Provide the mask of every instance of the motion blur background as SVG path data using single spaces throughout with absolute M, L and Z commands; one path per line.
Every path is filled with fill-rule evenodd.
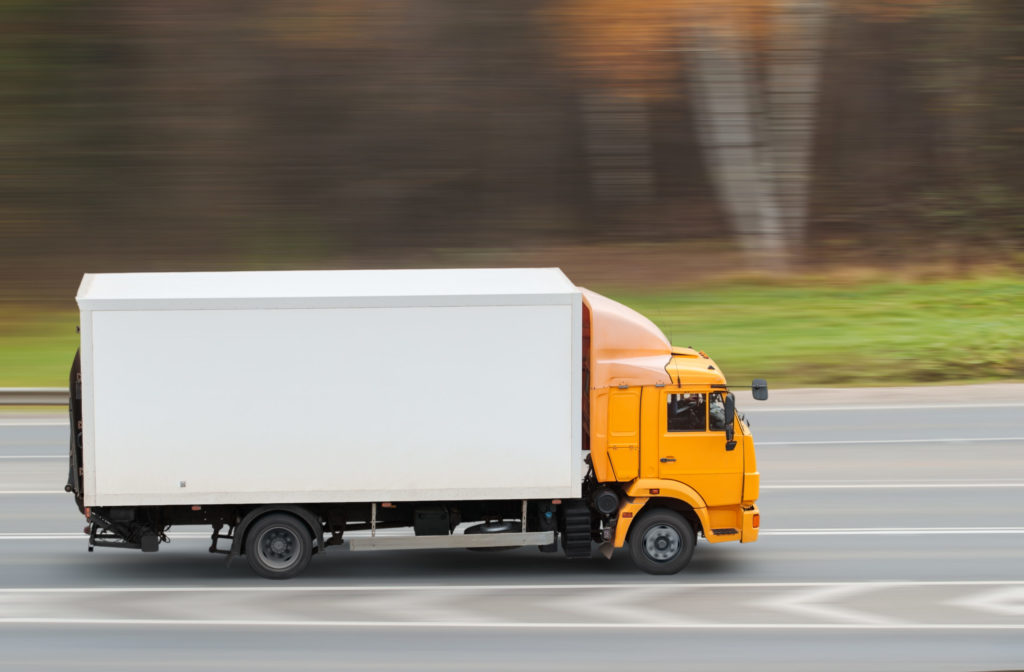
M 576 283 L 609 293 L 652 316 L 676 342 L 707 348 L 733 376 L 772 375 L 784 385 L 993 380 L 1024 377 L 1024 290 L 1024 4 L 1016 0 L 525 0 L 520 2 L 424 0 L 155 1 L 149 0 L 4 0 L 0 13 L 0 385 L 59 385 L 75 345 L 73 296 L 82 272 L 439 266 L 561 266 Z

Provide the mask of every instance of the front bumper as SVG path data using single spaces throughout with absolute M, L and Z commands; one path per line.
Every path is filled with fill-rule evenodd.
M 758 508 L 756 504 L 742 510 L 742 528 L 740 541 L 743 543 L 753 542 L 757 540 L 759 535 L 760 516 Z

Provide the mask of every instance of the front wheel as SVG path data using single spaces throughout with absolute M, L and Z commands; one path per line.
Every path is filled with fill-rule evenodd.
M 282 513 L 266 515 L 254 523 L 247 534 L 245 547 L 248 564 L 253 571 L 263 577 L 274 579 L 286 579 L 294 577 L 303 571 L 309 563 L 312 553 L 312 534 L 303 522 L 293 515 Z
M 696 545 L 696 535 L 690 523 L 679 513 L 668 509 L 654 509 L 635 522 L 629 531 L 629 544 L 630 554 L 637 567 L 648 573 L 655 574 L 674 574 L 681 570 L 689 563 Z

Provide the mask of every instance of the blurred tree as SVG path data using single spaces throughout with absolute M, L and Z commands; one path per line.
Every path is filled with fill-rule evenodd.
M 151 0 L 13 0 L 0 4 L 0 287 L 6 297 L 48 292 L 65 298 L 82 271 L 370 264 L 435 263 L 438 252 L 473 248 L 472 259 L 517 247 L 564 244 L 565 256 L 596 254 L 592 266 L 611 266 L 593 244 L 703 240 L 732 241 L 762 263 L 904 263 L 906 259 L 1021 259 L 1024 225 L 1024 3 L 1017 0 L 658 0 L 480 0 L 468 4 L 439 0 L 245 0 L 158 2 Z M 656 271 L 676 278 L 687 271 L 682 267 Z
M 689 4 L 694 21 L 687 34 L 693 45 L 692 76 L 700 126 L 699 131 L 716 188 L 741 245 L 755 263 L 771 268 L 784 268 L 801 252 L 805 234 L 812 148 L 816 118 L 821 50 L 828 8 L 827 0 L 778 0 L 766 2 L 714 3 L 696 1 Z M 759 76 L 757 61 L 764 60 L 765 75 Z M 761 42 L 763 59 L 757 59 L 756 45 Z
M 608 206 L 650 203 L 654 197 L 655 182 L 649 105 L 652 98 L 665 94 L 674 74 L 675 60 L 666 56 L 674 45 L 674 35 L 679 27 L 679 9 L 677 0 L 651 0 L 647 2 L 624 2 L 620 0 L 560 0 L 543 6 L 538 14 L 540 22 L 549 26 L 567 65 L 582 77 L 584 85 L 579 104 L 584 126 L 586 149 L 592 193 L 597 201 Z
M 600 196 L 611 200 L 649 196 L 652 178 L 646 105 L 649 98 L 666 94 L 677 64 L 664 58 L 665 52 L 678 52 L 680 36 L 684 41 L 683 51 L 691 55 L 691 94 L 699 125 L 697 132 L 706 154 L 706 164 L 723 208 L 740 244 L 759 262 L 780 266 L 803 243 L 822 36 L 828 4 L 823 0 L 749 0 L 727 3 L 692 0 L 685 2 L 612 2 L 605 0 L 565 0 L 553 9 L 566 57 L 589 83 L 583 107 L 594 190 Z M 767 52 L 767 74 L 763 77 L 758 70 L 757 46 Z

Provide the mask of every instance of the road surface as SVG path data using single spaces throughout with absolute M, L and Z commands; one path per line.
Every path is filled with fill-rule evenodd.
M 87 553 L 82 520 L 63 487 L 67 429 L 44 418 L 0 418 L 0 669 L 168 670 L 221 669 L 465 670 L 634 668 L 731 670 L 756 665 L 758 670 L 1024 670 L 1024 385 L 953 389 L 776 395 L 764 405 L 741 404 L 753 424 L 762 476 L 762 537 L 756 544 L 699 544 L 692 566 L 676 577 L 653 577 L 635 571 L 625 553 L 576 561 L 527 549 L 497 554 L 450 551 L 353 554 L 337 548 L 315 559 L 304 576 L 284 584 L 257 579 L 241 561 L 226 568 L 222 557 L 206 554 L 205 529 L 185 528 L 155 555 L 107 548 Z

